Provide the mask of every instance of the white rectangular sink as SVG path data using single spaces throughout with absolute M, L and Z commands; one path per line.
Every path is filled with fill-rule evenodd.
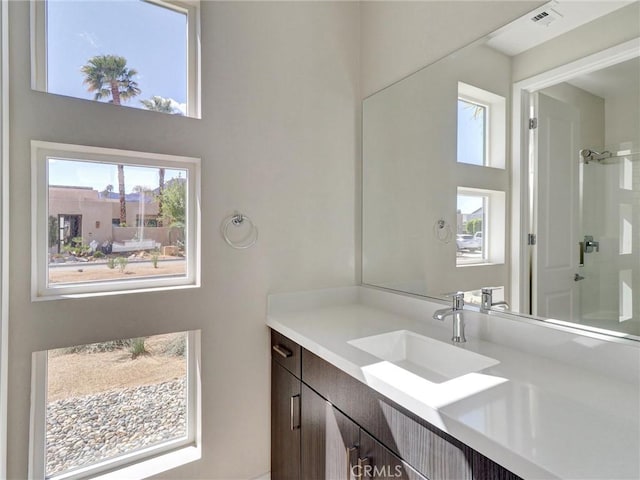
M 464 349 L 464 348 L 443 342 L 405 330 L 400 330 L 388 333 L 356 339 L 348 341 L 349 344 L 378 358 L 392 363 L 430 381 L 438 383 L 485 369 L 498 364 L 500 361 Z

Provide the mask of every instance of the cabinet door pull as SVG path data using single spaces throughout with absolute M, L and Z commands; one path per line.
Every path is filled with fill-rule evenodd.
M 367 457 L 362 458 L 358 457 L 358 479 L 361 480 L 367 478 L 372 478 L 370 470 L 369 465 L 370 467 L 370 459 Z
M 293 352 L 288 349 L 280 344 L 275 344 L 277 345 L 273 345 L 272 349 L 278 354 L 284 358 L 288 358 L 292 356 Z
M 347 465 L 346 480 L 350 480 L 354 479 L 356 480 L 360 477 L 358 472 L 354 472 L 353 468 L 357 463 L 358 453 L 359 447 L 357 446 L 346 447 L 346 460 Z
M 290 427 L 291 431 L 295 430 L 300 428 L 300 394 L 297 394 L 290 397 Z

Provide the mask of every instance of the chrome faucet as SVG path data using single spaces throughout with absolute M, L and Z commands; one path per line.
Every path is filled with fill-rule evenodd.
M 452 297 L 453 302 L 451 308 L 438 309 L 433 315 L 433 318 L 440 321 L 444 321 L 447 316 L 452 316 L 453 320 L 453 331 L 452 342 L 457 343 L 462 343 L 466 342 L 464 331 L 465 324 L 463 316 L 464 298 L 464 292 L 456 292 L 447 296 Z
M 481 304 L 480 308 L 481 312 L 486 312 L 490 310 L 494 306 L 502 305 L 509 309 L 509 304 L 505 301 L 493 302 L 492 292 L 503 287 L 483 287 L 481 290 Z

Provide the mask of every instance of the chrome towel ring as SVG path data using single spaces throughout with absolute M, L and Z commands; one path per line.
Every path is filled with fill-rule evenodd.
M 258 237 L 258 229 L 249 217 L 240 213 L 235 213 L 227 217 L 226 217 L 221 226 L 221 231 L 224 239 L 228 245 L 235 249 L 247 249 L 256 244 Z M 239 228 L 244 224 L 249 225 L 249 232 L 242 238 L 238 240 L 230 238 L 230 229 L 232 225 L 235 228 Z
M 448 244 L 452 241 L 453 237 L 453 232 L 451 227 L 449 223 L 445 220 L 441 218 L 434 223 L 433 228 L 433 233 L 436 239 L 440 242 L 444 244 Z

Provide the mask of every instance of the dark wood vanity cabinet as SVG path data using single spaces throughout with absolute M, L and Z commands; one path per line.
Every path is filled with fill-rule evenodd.
M 272 346 L 271 391 L 271 475 L 272 479 L 293 480 L 300 480 L 301 424 L 301 390 L 300 369 L 301 349 L 298 345 L 272 330 L 271 341 Z
M 301 451 L 301 467 L 302 479 L 307 480 L 354 480 L 358 478 L 354 470 L 357 465 L 360 429 L 358 425 L 339 411 L 323 398 L 303 383 L 302 390 L 302 409 L 303 413 L 301 437 L 302 446 Z
M 363 464 L 358 466 L 358 470 L 364 478 L 378 479 L 417 480 L 430 480 L 418 472 L 406 462 L 402 460 L 370 435 L 363 430 L 360 431 L 360 449 L 361 459 L 364 460 Z
M 302 408 L 303 412 L 301 434 L 302 447 L 301 462 L 301 479 L 306 480 L 357 480 L 361 478 L 409 480 L 428 480 L 390 451 L 329 402 L 303 383 L 302 388 Z
M 295 479 L 304 480 L 357 480 L 367 478 L 380 479 L 435 480 L 521 480 L 519 477 L 360 382 L 349 375 L 274 331 L 272 337 L 272 409 L 271 480 Z
M 300 421 L 300 404 L 301 384 L 300 380 L 276 362 L 272 360 L 271 397 L 271 475 L 273 479 L 292 480 L 300 480 L 300 440 L 301 436 Z

